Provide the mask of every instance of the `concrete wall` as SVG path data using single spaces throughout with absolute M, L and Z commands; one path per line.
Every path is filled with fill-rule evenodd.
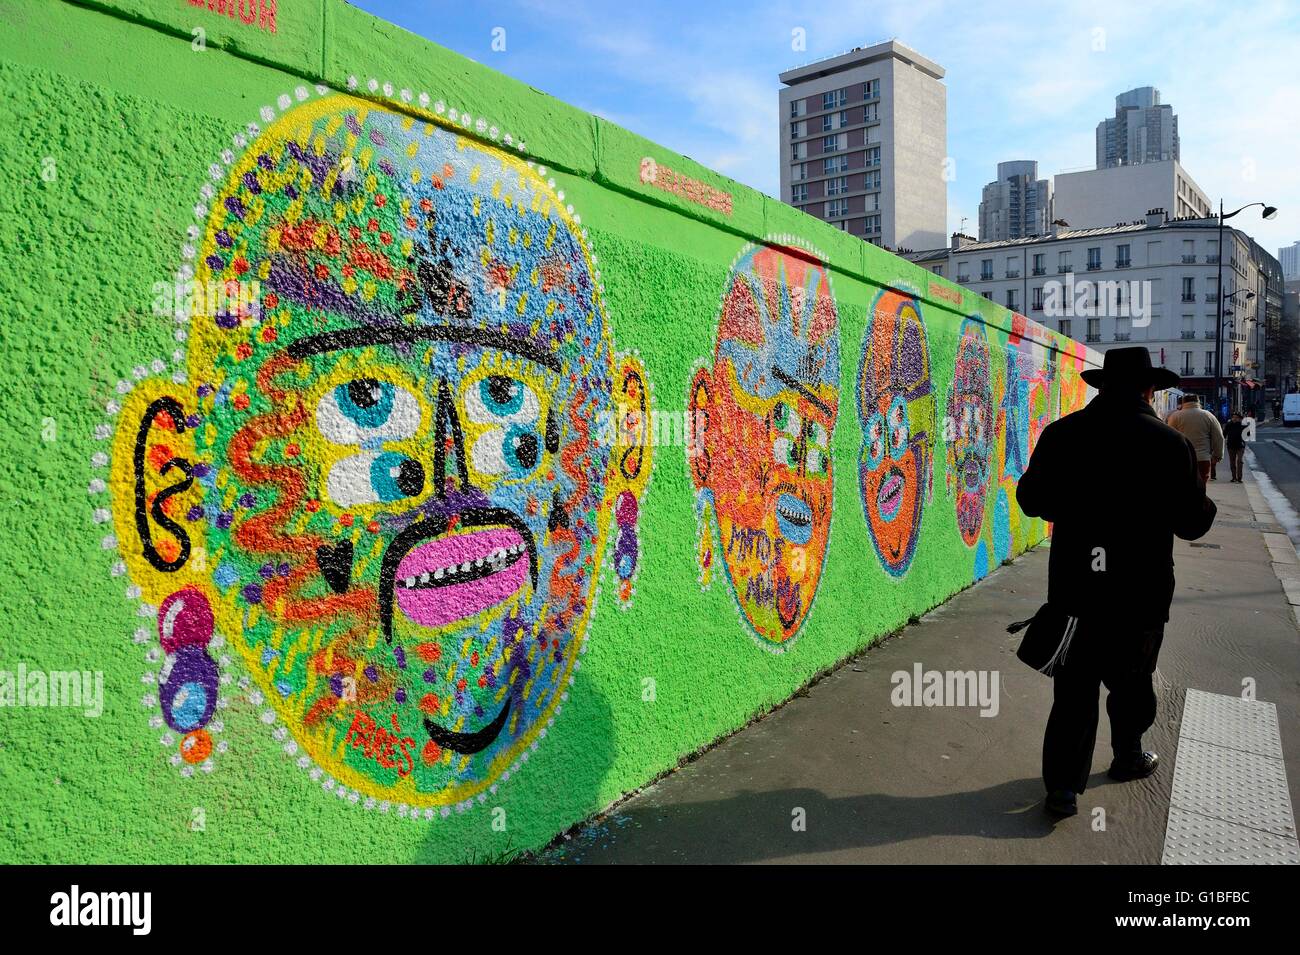
M 6 303 L 0 474 L 10 519 L 3 540 L 6 640 L 0 670 L 0 860 L 462 862 L 537 846 L 792 694 L 817 673 L 936 605 L 1046 534 L 1014 506 L 1014 484 L 1044 423 L 1085 400 L 1082 347 L 628 132 L 336 2 L 267 6 L 0 1 L 0 171 L 1 296 Z

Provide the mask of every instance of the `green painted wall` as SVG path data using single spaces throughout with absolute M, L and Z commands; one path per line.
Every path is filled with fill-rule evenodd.
M 792 694 L 816 674 L 933 607 L 1047 533 L 1014 506 L 1014 479 L 1044 422 L 1085 401 L 1083 347 L 654 144 L 335 1 L 277 4 L 274 34 L 246 3 L 0 1 L 0 248 L 4 248 L 0 457 L 6 626 L 0 670 L 0 860 L 68 862 L 461 861 L 536 847 Z M 201 280 L 257 280 L 256 307 L 240 315 L 202 307 L 180 324 L 158 304 L 159 290 L 188 265 Z M 81 706 L 51 705 L 49 682 L 72 670 L 86 686 Z M 455 586 L 417 576 L 465 559 Z

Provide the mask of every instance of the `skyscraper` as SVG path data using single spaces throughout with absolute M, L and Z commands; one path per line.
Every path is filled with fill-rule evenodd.
M 1284 280 L 1288 282 L 1300 280 L 1300 241 L 1296 241 L 1290 246 L 1279 248 L 1278 256 L 1281 266 Z
M 1046 234 L 1052 221 L 1052 186 L 1050 180 L 1038 179 L 1038 162 L 1025 160 L 998 163 L 997 179 L 984 187 L 979 209 L 979 240 L 984 241 L 998 241 Z
M 1161 104 L 1159 90 L 1153 87 L 1140 87 L 1116 96 L 1115 118 L 1103 120 L 1096 128 L 1096 168 L 1101 169 L 1115 166 L 1180 159 L 1177 118 L 1171 105 Z
M 779 92 L 781 132 L 780 199 L 868 241 L 893 248 L 932 248 L 944 243 L 946 232 L 946 92 L 943 68 L 896 41 L 888 41 L 786 71 L 778 77 L 785 86 Z

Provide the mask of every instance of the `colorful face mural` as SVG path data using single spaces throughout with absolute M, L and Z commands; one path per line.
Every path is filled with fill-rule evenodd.
M 749 246 L 734 265 L 722 302 L 712 364 L 696 372 L 689 397 L 692 441 L 687 446 L 701 531 L 699 555 L 703 583 L 711 580 L 717 543 L 740 612 L 762 646 L 782 650 L 795 636 L 812 606 L 829 540 L 832 500 L 830 443 L 838 408 L 839 372 L 838 317 L 827 271 L 816 256 L 796 247 Z
M 996 426 L 989 349 L 983 324 L 973 319 L 963 321 L 947 405 L 947 484 L 950 495 L 955 494 L 958 528 L 967 547 L 974 547 L 979 539 L 991 474 L 991 455 Z
M 868 318 L 857 379 L 857 412 L 864 437 L 859 462 L 859 487 L 870 537 L 884 568 L 893 576 L 905 575 L 917 548 L 924 503 L 932 491 L 935 400 L 932 391 L 928 341 L 918 301 L 892 290 L 880 293 Z
M 359 798 L 412 807 L 457 804 L 497 784 L 546 730 L 571 682 L 606 550 L 614 550 L 618 597 L 628 599 L 637 563 L 637 501 L 649 477 L 644 373 L 635 359 L 617 355 L 585 231 L 541 168 L 444 126 L 331 94 L 291 110 L 254 137 L 211 196 L 205 225 L 193 239 L 193 277 L 198 284 L 257 283 L 251 302 L 192 315 L 187 332 L 185 384 L 150 379 L 124 403 L 114 444 L 114 517 L 126 567 L 157 615 L 164 664 L 154 723 L 177 735 L 173 763 L 206 768 L 229 679 L 219 669 L 223 642 L 236 646 L 251 699 L 299 765 Z M 617 406 L 632 409 L 616 428 L 608 426 Z
M 1041 432 L 1055 416 L 1055 363 L 1048 349 L 1027 337 L 1028 319 L 1015 313 L 1012 317 L 1012 332 L 1006 345 L 1005 386 L 1001 412 L 1005 423 L 1006 449 L 1003 477 L 1014 482 L 1024 473 Z

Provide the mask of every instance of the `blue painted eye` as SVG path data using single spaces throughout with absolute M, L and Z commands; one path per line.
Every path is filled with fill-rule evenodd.
M 523 383 L 505 376 L 488 376 L 479 383 L 479 396 L 484 408 L 491 413 L 499 417 L 505 417 L 516 413 L 523 406 L 525 391 Z
M 507 428 L 494 428 L 484 433 L 475 443 L 471 451 L 471 458 L 475 469 L 482 474 L 516 479 L 526 476 L 537 467 L 541 456 L 540 440 L 535 430 L 528 427 L 512 426 Z
M 416 460 L 401 454 L 390 452 L 377 453 L 363 452 L 342 459 L 334 464 L 327 477 L 326 490 L 331 500 L 340 507 L 352 507 L 362 505 L 391 502 L 418 496 L 424 489 L 426 477 L 424 467 Z
M 380 427 L 386 422 L 392 411 L 394 400 L 394 388 L 390 383 L 377 381 L 373 379 L 357 379 L 335 388 L 335 399 L 339 409 L 347 418 L 360 427 L 371 429 Z
M 415 460 L 396 453 L 386 452 L 376 456 L 372 461 L 370 467 L 370 483 L 380 502 L 388 502 L 416 496 L 424 489 L 425 473 L 421 464 Z

